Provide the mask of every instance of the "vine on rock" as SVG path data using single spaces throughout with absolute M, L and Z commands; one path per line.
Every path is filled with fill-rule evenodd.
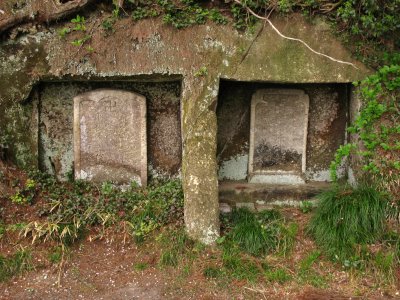
M 362 144 L 354 143 L 347 144 L 339 148 L 331 165 L 331 175 L 333 179 L 337 179 L 337 171 L 344 157 L 348 157 L 353 152 L 363 158 L 363 169 L 369 179 L 373 179 L 379 183 L 382 188 L 390 192 L 393 196 L 395 200 L 400 200 L 400 64 L 394 64 L 389 66 L 384 66 L 375 73 L 355 85 L 359 87 L 359 91 L 362 101 L 362 108 L 353 125 L 348 128 L 349 133 L 357 134 Z

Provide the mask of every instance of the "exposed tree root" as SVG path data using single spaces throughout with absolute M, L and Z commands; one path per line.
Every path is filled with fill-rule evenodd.
M 95 2 L 95 0 L 73 0 L 63 3 L 58 0 L 51 0 L 49 5 L 49 1 L 39 0 L 27 0 L 24 7 L 14 12 L 10 6 L 5 3 L 0 3 L 0 34 L 17 26 L 27 23 L 48 23 L 65 17 L 79 11 L 89 4 Z

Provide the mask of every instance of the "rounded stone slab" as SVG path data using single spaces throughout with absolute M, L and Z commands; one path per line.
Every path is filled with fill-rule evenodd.
M 306 168 L 306 149 L 309 105 L 309 97 L 303 90 L 291 89 L 262 89 L 255 92 L 252 98 L 251 107 L 250 144 L 249 171 L 249 178 L 251 183 L 286 183 L 297 184 L 304 183 L 302 177 Z
M 74 161 L 75 178 L 97 182 L 112 181 L 120 184 L 135 181 L 143 186 L 147 185 L 147 152 L 146 129 L 146 99 L 142 95 L 121 90 L 107 89 L 97 89 L 74 97 Z

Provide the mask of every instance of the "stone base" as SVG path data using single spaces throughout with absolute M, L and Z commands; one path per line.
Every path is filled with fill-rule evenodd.
M 254 210 L 260 211 L 264 209 L 270 209 L 275 206 L 299 206 L 302 201 L 307 200 L 314 201 L 316 195 L 331 188 L 331 183 L 321 182 L 314 182 L 296 185 L 270 184 L 265 184 L 249 183 L 245 181 L 225 181 L 219 183 L 219 201 L 224 208 L 228 206 L 232 208 L 237 207 L 254 207 Z

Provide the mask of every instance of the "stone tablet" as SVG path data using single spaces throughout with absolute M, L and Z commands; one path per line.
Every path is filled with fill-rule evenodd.
M 309 98 L 302 90 L 280 89 L 265 89 L 256 91 L 252 97 L 251 110 L 250 143 L 249 172 L 249 181 L 257 183 L 259 182 L 274 183 L 304 183 L 303 177 L 306 167 L 306 150 L 308 119 Z
M 75 178 L 88 180 L 96 182 L 111 181 L 122 184 L 136 181 L 144 187 L 147 183 L 147 153 L 146 130 L 146 99 L 141 95 L 126 91 L 109 89 L 100 89 L 78 95 L 74 99 L 74 148 Z

